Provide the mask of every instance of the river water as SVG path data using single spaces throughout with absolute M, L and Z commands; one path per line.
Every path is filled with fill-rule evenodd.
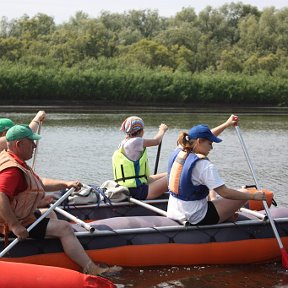
M 39 176 L 71 180 L 78 179 L 84 183 L 99 185 L 106 180 L 112 178 L 111 158 L 112 154 L 124 136 L 119 129 L 123 120 L 132 114 L 124 113 L 74 113 L 49 113 L 41 130 L 42 138 L 39 144 L 35 169 Z M 280 263 L 268 263 L 270 264 L 235 266 L 205 266 L 179 267 L 127 268 L 118 276 L 112 279 L 120 287 L 218 287 L 288 287 L 288 272 L 284 271 Z M 279 206 L 288 206 L 287 188 L 288 170 L 288 114 L 258 113 L 240 113 L 240 130 L 260 183 L 263 187 L 274 192 L 276 201 Z M 158 172 L 166 171 L 169 154 L 175 147 L 177 137 L 180 131 L 186 131 L 196 124 L 202 123 L 214 127 L 226 120 L 230 114 L 208 113 L 182 113 L 144 112 L 138 115 L 145 121 L 145 138 L 153 137 L 156 133 L 161 122 L 168 125 L 169 129 L 163 140 L 159 164 Z M 220 137 L 224 141 L 218 144 L 214 144 L 214 148 L 209 155 L 210 160 L 216 164 L 222 177 L 228 187 L 238 188 L 244 185 L 255 184 L 235 130 L 232 126 L 223 132 Z M 1 117 L 8 117 L 19 123 L 28 123 L 34 115 L 30 113 L 1 113 Z M 150 168 L 153 172 L 157 149 L 153 147 L 148 149 Z

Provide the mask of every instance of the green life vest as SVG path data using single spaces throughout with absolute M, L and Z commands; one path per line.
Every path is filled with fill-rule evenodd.
M 135 161 L 130 160 L 125 156 L 123 152 L 122 147 L 115 151 L 112 157 L 112 161 L 113 169 L 114 179 L 119 185 L 124 186 L 130 188 L 135 188 L 139 186 L 148 182 L 148 178 L 150 174 L 149 169 L 147 153 L 146 148 L 144 150 L 139 160 Z

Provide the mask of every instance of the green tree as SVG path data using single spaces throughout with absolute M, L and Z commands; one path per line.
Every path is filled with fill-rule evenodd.
M 241 73 L 243 69 L 241 58 L 242 58 L 241 51 L 238 50 L 240 49 L 236 49 L 232 50 L 228 50 L 230 51 L 225 50 L 221 53 L 221 57 L 219 61 L 218 60 L 217 70 L 230 72 L 237 73 Z
M 34 40 L 42 36 L 48 35 L 54 32 L 56 28 L 53 18 L 44 14 L 40 13 L 37 14 L 37 15 L 31 18 L 29 16 L 25 15 L 18 20 L 13 21 L 11 22 L 10 35 L 16 37 L 23 39 L 32 40 Z
M 274 54 L 271 53 L 266 56 L 264 56 L 258 59 L 258 61 L 260 69 L 261 69 L 268 72 L 271 76 L 272 75 L 274 71 L 277 67 L 279 63 L 279 61 L 278 57 Z
M 0 25 L 0 37 L 5 38 L 5 37 L 9 37 L 10 29 L 10 25 L 8 21 L 8 18 L 3 16 L 2 18 L 1 16 Z
M 148 67 L 153 68 L 160 66 L 169 66 L 173 65 L 173 63 L 171 55 L 169 51 L 166 47 L 159 43 L 155 41 L 144 39 L 130 46 L 127 51 L 124 51 L 127 58 L 133 59 L 135 61 L 133 62 L 138 62 Z
M 25 50 L 25 43 L 23 43 L 23 41 L 18 39 L 14 37 L 9 37 L 7 38 L 0 38 L 0 58 L 12 61 L 15 61 L 19 59 L 23 54 L 24 53 L 23 50 Z
M 236 3 L 233 2 L 229 4 L 225 4 L 219 8 L 219 12 L 223 15 L 224 21 L 222 21 L 222 25 L 221 30 L 224 37 L 229 40 L 230 45 L 233 45 L 238 42 L 240 38 L 238 26 L 240 20 L 248 16 L 249 15 L 253 15 L 259 18 L 260 14 L 260 13 L 257 8 L 250 5 L 246 5 L 240 2 Z
M 243 70 L 246 74 L 251 75 L 252 75 L 256 74 L 259 70 L 260 69 L 259 65 L 258 58 L 257 54 L 253 53 L 254 54 L 251 54 L 249 58 L 243 63 Z
M 260 44 L 260 34 L 259 30 L 258 19 L 253 15 L 251 15 L 241 20 L 239 24 L 240 35 L 240 39 L 238 45 L 249 54 L 251 53 L 255 53 L 259 50 Z
M 132 10 L 128 12 L 127 17 L 128 24 L 132 29 L 133 30 L 139 30 L 144 39 L 145 38 L 151 38 L 157 34 L 163 27 L 164 23 L 163 19 L 159 16 L 158 11 L 154 10 L 146 9 L 148 10 Z
M 172 25 L 174 25 L 178 27 L 182 25 L 183 23 L 187 23 L 196 25 L 198 18 L 197 14 L 195 12 L 194 8 L 189 7 L 187 8 L 182 8 L 182 10 L 181 11 L 176 13 L 175 17 L 173 19 Z
M 288 48 L 287 50 L 288 44 L 288 32 L 287 34 L 288 28 L 288 8 L 284 8 L 279 11 L 275 15 L 277 23 L 277 29 L 276 34 L 277 32 L 276 40 L 278 49 L 282 50 L 284 52 L 285 50 L 285 56 L 288 56 Z
M 259 20 L 259 41 L 261 49 L 260 53 L 264 55 L 270 53 L 276 53 L 277 49 L 277 43 L 276 39 L 277 39 L 278 30 L 277 19 L 275 13 L 275 8 L 271 7 L 273 8 L 268 8 L 264 9 L 262 14 Z

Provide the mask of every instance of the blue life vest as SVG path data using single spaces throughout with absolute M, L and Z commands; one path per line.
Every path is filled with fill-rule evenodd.
M 189 201 L 200 200 L 208 196 L 209 190 L 206 185 L 194 185 L 191 180 L 192 171 L 196 163 L 203 158 L 198 157 L 195 153 L 186 153 L 178 147 L 171 155 L 169 160 L 168 167 L 168 175 L 169 191 L 171 195 L 175 197 L 185 201 Z

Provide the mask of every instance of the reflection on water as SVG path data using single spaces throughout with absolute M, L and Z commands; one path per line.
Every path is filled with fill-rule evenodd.
M 49 114 L 41 131 L 43 137 L 40 141 L 36 164 L 36 170 L 41 176 L 70 179 L 78 179 L 87 184 L 100 184 L 106 180 L 112 178 L 111 157 L 124 135 L 119 131 L 122 121 L 131 114 Z M 119 287 L 234 287 L 284 287 L 288 285 L 288 274 L 282 270 L 280 263 L 276 264 L 220 267 L 215 266 L 205 267 L 187 267 L 132 269 L 125 269 L 118 278 L 114 279 Z M 275 193 L 276 203 L 288 206 L 287 188 L 288 170 L 288 149 L 287 145 L 288 115 L 259 115 L 245 114 L 239 115 L 241 132 L 261 185 Z M 175 147 L 178 134 L 181 130 L 187 130 L 195 124 L 204 123 L 214 127 L 226 120 L 230 115 L 186 113 L 143 113 L 138 115 L 145 121 L 145 137 L 153 137 L 156 133 L 161 122 L 165 123 L 170 127 L 163 141 L 158 171 L 166 171 L 169 154 Z M 214 144 L 214 148 L 208 157 L 217 165 L 221 176 L 226 182 L 227 186 L 237 188 L 243 185 L 254 183 L 239 141 L 234 128 L 228 128 L 220 137 L 224 140 L 219 144 Z M 34 114 L 2 114 L 1 117 L 9 117 L 19 123 L 28 123 Z M 153 170 L 157 148 L 150 148 L 148 152 L 151 171 Z
M 121 276 L 113 279 L 116 284 L 117 282 L 117 287 L 152 288 L 165 288 L 180 287 L 215 288 L 225 287 L 232 288 L 270 288 L 272 287 L 283 288 L 288 286 L 288 273 L 280 268 L 278 264 L 272 263 L 272 264 L 233 266 L 203 266 L 181 267 L 134 269 L 125 269 Z

